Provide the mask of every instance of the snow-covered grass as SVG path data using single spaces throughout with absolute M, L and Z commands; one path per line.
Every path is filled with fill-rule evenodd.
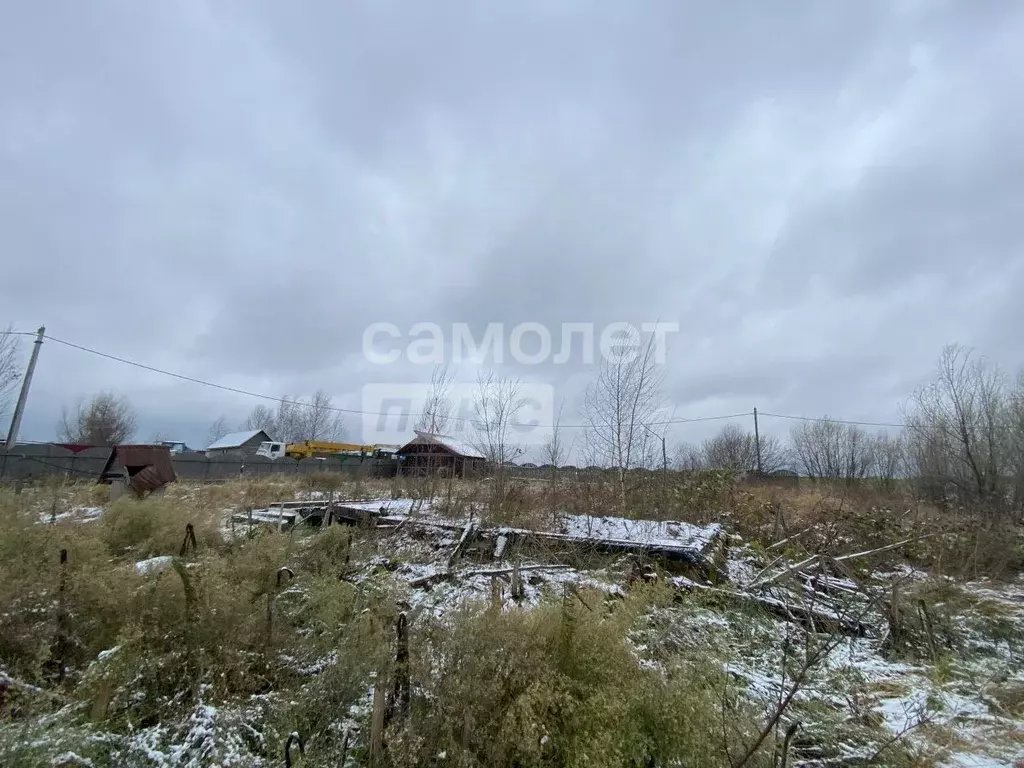
M 794 554 L 747 544 L 725 525 L 558 512 L 502 519 L 467 492 L 457 504 L 412 502 L 401 488 L 332 489 L 350 508 L 384 514 L 393 527 L 275 530 L 276 516 L 253 533 L 225 522 L 233 512 L 324 492 L 297 483 L 262 481 L 217 488 L 176 487 L 163 498 L 91 509 L 85 494 L 63 505 L 49 526 L 52 495 L 1 506 L 6 524 L 0 536 L 0 699 L 14 716 L 0 722 L 0 765 L 281 765 L 284 740 L 293 731 L 303 734 L 311 764 L 331 765 L 347 742 L 348 766 L 365 762 L 373 691 L 381 682 L 394 689 L 396 616 L 404 611 L 409 622 L 412 719 L 391 724 L 388 747 L 399 762 L 451 761 L 495 765 L 542 760 L 612 766 L 653 759 L 659 764 L 726 764 L 722 745 L 748 746 L 805 659 L 825 642 L 829 649 L 809 670 L 778 728 L 800 719 L 790 760 L 857 759 L 893 766 L 1010 765 L 1024 750 L 1024 582 L 958 581 L 906 566 L 895 553 L 886 563 L 857 563 L 855 578 L 837 573 L 818 582 L 833 593 L 825 597 L 800 579 L 782 579 L 768 591 L 751 588 L 761 570 L 781 571 Z M 702 550 L 727 538 L 729 585 L 700 583 L 700 575 L 667 573 L 635 557 L 565 558 L 562 545 L 584 547 L 595 539 Z M 530 524 L 563 538 L 558 553 L 526 544 L 494 562 L 494 542 L 451 563 L 451 552 L 470 513 L 492 526 Z M 743 587 L 778 607 L 811 601 L 821 617 L 855 611 L 869 628 L 867 636 L 832 639 L 729 594 Z M 198 551 L 187 553 L 188 569 L 168 568 L 181 549 L 184 523 L 201 520 Z M 881 607 L 891 601 L 902 607 L 895 640 Z M 771 735 L 751 766 L 769 760 L 777 737 Z M 66 662 L 64 682 L 57 683 L 54 655 Z M 520 566 L 517 595 L 510 570 L 514 562 Z M 61 548 L 70 554 L 63 570 L 57 558 Z

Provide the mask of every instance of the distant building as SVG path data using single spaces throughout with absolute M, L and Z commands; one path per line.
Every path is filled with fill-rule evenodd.
M 483 469 L 486 465 L 486 459 L 480 451 L 465 441 L 446 435 L 416 431 L 416 437 L 398 449 L 399 466 L 401 474 L 424 474 L 432 472 L 451 473 L 461 476 Z
M 181 441 L 160 441 L 159 444 L 167 447 L 172 455 L 175 455 L 192 452 L 192 449 L 187 446 L 187 444 Z
M 262 429 L 227 434 L 207 447 L 205 451 L 208 458 L 245 458 L 254 456 L 261 443 L 271 441 L 271 437 Z

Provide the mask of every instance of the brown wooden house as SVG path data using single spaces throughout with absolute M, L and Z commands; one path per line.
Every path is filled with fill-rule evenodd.
M 462 476 L 483 470 L 488 462 L 480 451 L 465 441 L 454 437 L 426 432 L 416 431 L 413 439 L 398 449 L 399 472 L 404 475 L 425 474 L 435 472 L 447 475 L 453 473 L 457 476 Z

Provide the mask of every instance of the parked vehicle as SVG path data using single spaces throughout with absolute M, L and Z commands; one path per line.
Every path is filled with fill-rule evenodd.
M 353 455 L 379 457 L 392 455 L 394 451 L 394 446 L 370 445 L 365 445 L 320 441 L 306 441 L 298 443 L 271 442 L 262 442 L 256 452 L 257 455 L 273 459 L 285 457 L 296 459 L 302 459 L 335 455 Z

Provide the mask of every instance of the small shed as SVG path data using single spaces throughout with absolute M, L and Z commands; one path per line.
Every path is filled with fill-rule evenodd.
M 98 484 L 111 484 L 111 498 L 116 498 L 128 487 L 139 497 L 160 491 L 166 484 L 175 481 L 176 477 L 169 448 L 162 445 L 119 445 L 112 448 L 98 480 Z
M 439 472 L 445 474 L 453 473 L 457 476 L 464 476 L 469 473 L 481 470 L 486 466 L 486 458 L 480 451 L 466 441 L 450 436 L 426 432 L 416 431 L 413 439 L 398 449 L 399 471 L 403 474 L 424 474 L 432 472 Z
M 261 443 L 272 441 L 271 437 L 263 429 L 259 429 L 227 434 L 207 447 L 206 454 L 208 458 L 246 458 L 254 456 Z

